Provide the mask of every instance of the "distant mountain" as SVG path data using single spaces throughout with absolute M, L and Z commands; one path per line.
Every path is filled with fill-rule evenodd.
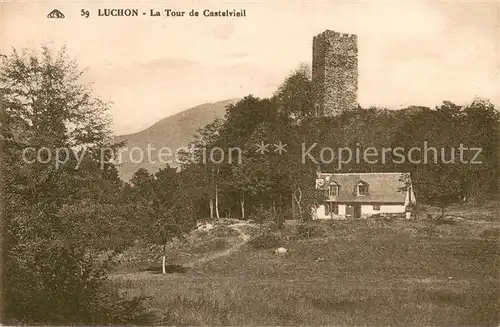
M 119 142 L 126 141 L 125 150 L 122 154 L 122 158 L 121 163 L 118 167 L 120 178 L 126 181 L 130 180 L 136 170 L 140 168 L 146 168 L 151 172 L 155 172 L 165 164 L 158 162 L 158 150 L 161 148 L 168 148 L 172 150 L 172 155 L 167 157 L 172 161 L 171 166 L 177 166 L 175 163 L 174 152 L 178 149 L 187 146 L 193 140 L 198 129 L 213 121 L 216 118 L 224 118 L 226 107 L 231 104 L 235 104 L 238 100 L 232 99 L 213 103 L 208 103 L 197 106 L 167 117 L 159 121 L 150 127 L 140 132 L 116 137 L 115 142 Z M 151 150 L 151 162 L 147 159 L 148 147 L 148 143 Z M 141 156 L 141 149 L 144 156 L 144 160 L 138 162 Z M 139 147 L 140 150 L 132 150 Z
M 404 114 L 413 115 L 423 113 L 423 112 L 427 112 L 431 110 L 429 107 L 419 106 L 411 105 L 411 106 L 404 108 L 403 108 L 399 111 L 406 113 Z

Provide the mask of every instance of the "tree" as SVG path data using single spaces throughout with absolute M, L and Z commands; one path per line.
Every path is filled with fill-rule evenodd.
M 3 224 L 4 310 L 4 321 L 31 324 L 116 324 L 145 322 L 140 303 L 122 300 L 106 281 L 106 265 L 95 259 L 96 243 L 83 239 L 90 234 L 95 241 L 97 233 L 93 230 L 99 210 L 89 211 L 89 225 L 79 224 L 73 219 L 74 208 L 84 205 L 97 204 L 113 201 L 114 197 L 105 195 L 110 189 L 118 190 L 120 186 L 114 167 L 100 156 L 100 149 L 107 146 L 110 135 L 107 114 L 108 104 L 94 98 L 89 87 L 79 82 L 82 72 L 63 50 L 56 54 L 45 46 L 41 51 L 15 51 L 3 60 L 0 72 L 2 119 L 1 139 L 4 145 L 1 155 L 2 163 Z M 35 153 L 45 154 L 36 160 Z
M 273 100 L 278 104 L 281 116 L 293 118 L 295 120 L 299 120 L 306 117 L 311 117 L 315 115 L 314 90 L 311 78 L 310 68 L 306 65 L 302 64 L 299 68 L 292 72 L 285 80 L 273 96 Z
M 155 243 L 162 246 L 162 270 L 165 275 L 166 272 L 166 256 L 167 244 L 175 238 L 184 239 L 183 235 L 187 232 L 194 226 L 196 216 L 194 203 L 198 200 L 196 197 L 190 196 L 190 192 L 183 187 L 183 182 L 188 182 L 188 176 L 187 171 L 177 173 L 177 169 L 167 165 L 152 175 L 145 169 L 140 168 L 135 172 L 131 181 L 129 192 L 132 195 L 130 199 L 133 204 L 131 211 L 136 217 L 141 217 L 139 224 L 142 226 L 138 228 L 137 235 L 150 243 Z M 195 190 L 192 194 L 197 194 Z
M 487 197 L 495 194 L 498 187 L 498 153 L 499 117 L 498 112 L 488 101 L 477 100 L 464 108 L 446 100 L 434 110 L 426 107 L 411 106 L 402 110 L 390 110 L 376 107 L 347 110 L 334 117 L 317 117 L 314 106 L 315 96 L 308 66 L 302 66 L 290 74 L 270 99 L 262 99 L 249 95 L 226 109 L 225 121 L 216 121 L 202 129 L 194 144 L 194 156 L 199 162 L 185 166 L 184 185 L 189 185 L 192 194 L 201 195 L 202 210 L 198 214 L 216 216 L 219 208 L 228 212 L 236 208 L 242 218 L 264 212 L 272 214 L 273 218 L 282 217 L 284 212 L 291 210 L 292 216 L 307 219 L 311 218 L 310 210 L 323 200 L 323 195 L 314 188 L 314 181 L 318 164 L 321 171 L 340 172 L 407 172 L 411 174 L 415 193 L 422 202 L 432 203 L 437 197 L 440 206 L 452 203 L 461 195 L 462 199 Z M 451 147 L 458 148 L 460 144 L 483 149 L 483 153 L 475 159 L 482 161 L 482 165 L 464 164 L 448 164 L 441 161 L 441 153 Z M 241 149 L 241 162 L 213 164 L 208 157 L 210 150 L 217 147 L 229 152 L 232 147 Z M 303 146 L 307 149 L 312 144 L 318 144 L 310 153 L 315 159 L 320 159 L 321 150 L 327 147 L 333 150 L 350 149 L 350 158 L 342 157 L 348 162 L 338 162 L 345 153 L 335 152 L 331 162 L 316 162 L 308 157 L 302 162 Z M 437 150 L 430 150 L 430 158 L 417 163 L 409 161 L 408 152 L 413 147 L 420 148 L 422 155 L 425 142 Z M 366 159 L 364 152 L 370 148 L 376 148 L 378 157 Z M 278 154 L 275 147 L 281 142 L 286 145 L 286 151 Z M 262 142 L 266 145 L 265 153 L 259 153 L 255 147 Z M 458 151 L 447 155 L 458 160 Z M 468 152 L 466 159 L 471 160 L 474 153 Z M 428 188 L 433 189 L 437 193 L 431 196 Z M 332 156 L 325 152 L 326 161 Z M 434 153 L 437 162 L 432 166 Z M 439 181 L 442 177 L 448 184 Z M 398 148 L 404 152 L 395 153 Z
M 433 165 L 422 173 L 415 176 L 415 186 L 418 187 L 419 192 L 418 194 L 419 198 L 429 204 L 435 205 L 441 208 L 441 217 L 444 217 L 445 209 L 452 204 L 461 202 L 463 198 L 464 194 L 463 186 L 460 181 L 460 166 L 451 167 L 446 165 Z
M 218 219 L 219 217 L 218 207 L 219 203 L 218 182 L 219 173 L 219 166 L 210 160 L 209 154 L 212 149 L 217 146 L 220 135 L 220 131 L 224 122 L 220 119 L 216 119 L 199 130 L 194 140 L 190 145 L 193 153 L 181 153 L 183 159 L 182 169 L 197 169 L 192 166 L 198 167 L 197 168 L 200 178 L 197 182 L 205 186 L 203 190 L 204 195 L 208 200 L 211 219 L 214 215 L 214 209 Z

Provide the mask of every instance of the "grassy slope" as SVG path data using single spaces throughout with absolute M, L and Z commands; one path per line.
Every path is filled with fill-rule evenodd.
M 445 215 L 448 215 L 456 217 L 460 217 L 472 220 L 499 221 L 498 220 L 500 217 L 500 203 L 497 201 L 491 201 L 484 204 L 473 205 L 469 203 L 461 204 L 456 204 L 446 208 Z M 435 217 L 440 216 L 441 212 L 440 208 L 433 207 L 429 206 L 421 206 L 422 214 L 431 214 Z
M 496 228 L 496 223 L 478 223 L 461 221 L 454 225 L 437 225 L 427 222 L 396 222 L 382 223 L 368 220 L 353 222 L 328 222 L 321 224 L 327 231 L 327 237 L 305 240 L 293 239 L 294 232 L 292 226 L 283 232 L 293 237 L 281 244 L 291 250 L 288 257 L 277 257 L 269 250 L 257 250 L 247 244 L 230 256 L 217 259 L 185 274 L 157 275 L 140 279 L 119 281 L 122 290 L 130 294 L 152 296 L 151 305 L 159 314 L 159 324 L 218 325 L 399 325 L 498 325 L 498 244 L 495 237 L 485 237 L 484 230 Z M 319 256 L 324 261 L 316 261 Z

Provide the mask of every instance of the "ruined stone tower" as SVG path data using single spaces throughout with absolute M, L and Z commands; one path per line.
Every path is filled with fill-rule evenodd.
M 330 30 L 326 30 L 313 38 L 313 48 L 312 79 L 316 101 L 316 115 L 335 115 L 344 110 L 357 108 L 358 75 L 358 58 L 357 35 L 339 33 Z

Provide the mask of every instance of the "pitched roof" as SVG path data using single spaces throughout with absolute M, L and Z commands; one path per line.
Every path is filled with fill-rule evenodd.
M 329 196 L 328 201 L 347 202 L 404 203 L 406 194 L 402 190 L 405 186 L 404 182 L 400 181 L 402 173 L 319 173 L 317 178 L 323 180 L 323 189 L 334 182 L 340 185 L 338 196 Z M 359 195 L 355 195 L 355 187 L 361 182 L 368 184 L 369 189 L 367 196 Z

